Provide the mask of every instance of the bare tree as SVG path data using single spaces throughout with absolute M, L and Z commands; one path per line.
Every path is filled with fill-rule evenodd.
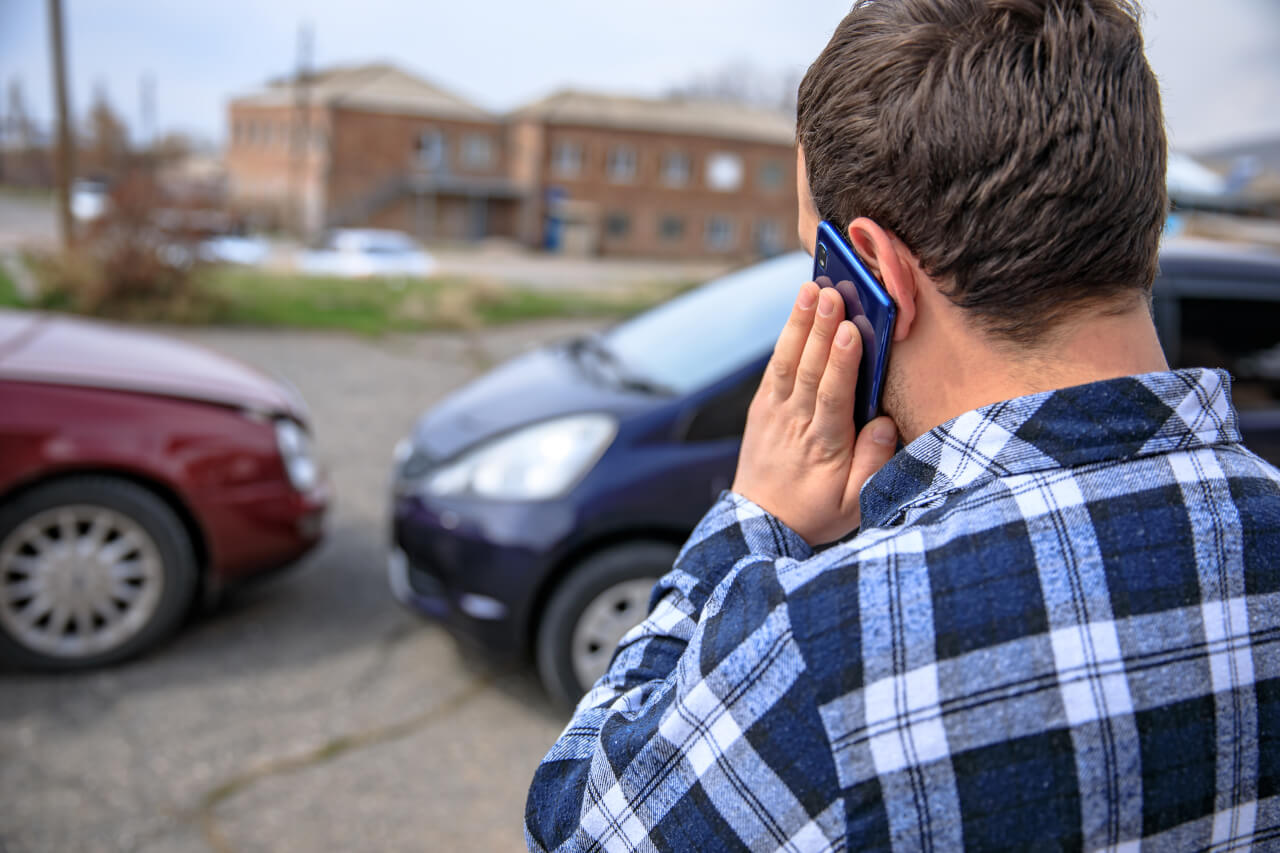
M 686 83 L 672 87 L 668 92 L 669 96 L 689 99 L 722 101 L 775 110 L 795 114 L 796 95 L 801 73 L 793 69 L 773 70 L 763 68 L 748 60 L 738 60 L 712 70 L 695 75 Z
M 15 77 L 10 83 L 8 91 L 5 127 L 5 141 L 12 149 L 23 150 L 34 146 L 35 140 L 35 129 L 27 110 L 21 80 Z
M 96 87 L 88 118 L 88 137 L 83 166 L 88 171 L 117 176 L 127 169 L 130 149 L 127 125 L 110 103 L 105 88 L 101 85 Z
M 30 117 L 21 80 L 15 77 L 8 85 L 4 122 L 0 127 L 0 154 L 3 158 L 3 174 L 0 181 L 19 186 L 38 187 L 49 187 L 52 182 L 52 166 L 46 139 L 40 134 L 35 122 Z

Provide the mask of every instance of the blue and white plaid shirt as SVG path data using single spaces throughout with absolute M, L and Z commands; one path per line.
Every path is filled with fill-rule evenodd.
M 655 591 L 650 616 L 623 639 L 609 671 L 587 695 L 532 780 L 526 816 L 527 843 L 535 850 L 931 850 L 978 849 L 1234 850 L 1280 847 L 1280 473 L 1241 446 L 1226 373 L 1189 370 L 1118 379 L 1020 398 L 967 413 L 913 441 L 868 482 L 862 493 L 863 526 L 858 535 L 816 554 L 791 530 L 742 497 L 727 492 L 706 516 Z

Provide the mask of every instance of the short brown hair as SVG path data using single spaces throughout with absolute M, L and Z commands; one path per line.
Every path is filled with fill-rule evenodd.
M 801 82 L 798 101 L 798 141 L 804 148 L 809 185 L 819 215 L 843 227 L 865 215 L 900 237 L 932 277 L 952 280 L 947 296 L 972 313 L 990 334 L 1032 344 L 1072 306 L 1110 302 L 1126 292 L 1148 292 L 1157 270 L 1158 244 L 1166 212 L 1166 139 L 1157 83 L 1144 55 L 1137 8 L 1125 0 L 858 0 Z

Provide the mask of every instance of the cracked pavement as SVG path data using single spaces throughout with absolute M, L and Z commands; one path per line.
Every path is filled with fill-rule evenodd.
M 521 850 L 524 795 L 533 770 L 566 721 L 544 699 L 531 672 L 496 667 L 462 651 L 444 631 L 407 613 L 392 600 L 385 581 L 386 487 L 392 448 L 423 408 L 490 365 L 533 346 L 597 326 L 578 322 L 509 327 L 476 333 L 363 338 L 331 333 L 175 329 L 168 333 L 221 351 L 290 379 L 312 405 L 318 451 L 336 488 L 326 543 L 293 572 L 238 593 L 211 615 L 197 617 L 169 645 L 139 661 L 96 672 L 52 677 L 0 670 L 0 852 L 57 850 L 110 851 Z

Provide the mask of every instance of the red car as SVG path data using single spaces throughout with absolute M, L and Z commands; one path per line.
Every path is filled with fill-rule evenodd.
M 0 311 L 0 662 L 53 671 L 117 662 L 155 646 L 177 628 L 197 598 L 232 582 L 288 565 L 321 540 L 329 490 L 311 453 L 306 406 L 295 392 L 236 361 L 182 342 L 96 322 L 33 313 Z

